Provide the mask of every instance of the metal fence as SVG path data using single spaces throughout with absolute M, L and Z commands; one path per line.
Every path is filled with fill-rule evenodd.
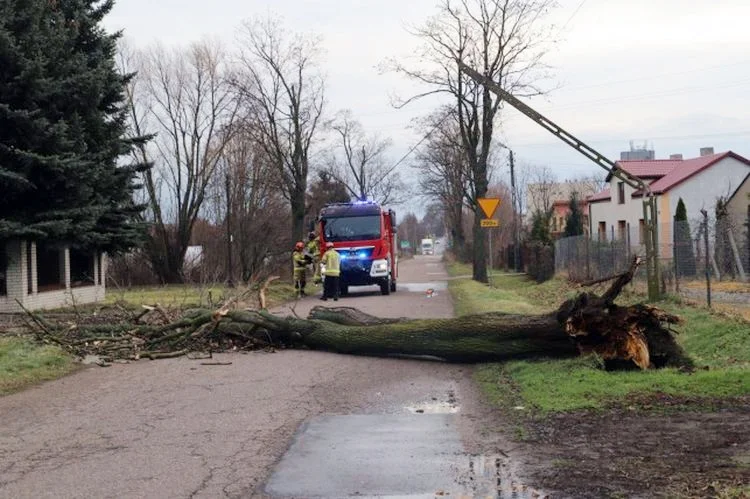
M 750 219 L 741 221 L 716 220 L 710 217 L 692 222 L 676 222 L 660 225 L 658 250 L 661 276 L 661 287 L 663 292 L 693 294 L 702 286 L 695 284 L 706 282 L 707 275 L 714 281 L 730 281 L 747 282 L 750 274 L 750 234 L 748 230 Z M 577 283 L 607 278 L 627 269 L 634 255 L 645 256 L 645 247 L 641 244 L 642 228 L 625 226 L 621 231 L 594 234 L 593 238 L 586 236 L 571 237 L 558 240 L 555 244 L 555 273 L 564 275 Z M 645 269 L 641 268 L 635 280 L 645 280 Z

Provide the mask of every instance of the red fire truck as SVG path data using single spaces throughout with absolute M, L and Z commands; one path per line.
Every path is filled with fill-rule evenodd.
M 326 205 L 322 210 L 318 220 L 323 249 L 327 242 L 332 242 L 336 251 L 340 254 L 341 265 L 340 288 L 343 295 L 347 294 L 349 286 L 380 285 L 381 294 L 386 295 L 395 292 L 398 275 L 397 241 L 396 230 L 396 215 L 394 211 L 381 208 L 377 203 L 369 201 L 358 201 L 350 203 L 338 203 Z

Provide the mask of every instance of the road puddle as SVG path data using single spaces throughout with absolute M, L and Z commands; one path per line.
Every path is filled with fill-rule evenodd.
M 439 397 L 432 397 L 428 400 L 424 400 L 405 407 L 410 412 L 416 414 L 454 414 L 459 412 L 460 408 L 454 390 L 448 390 L 446 394 Z
M 425 292 L 430 289 L 435 290 L 441 290 L 439 291 L 447 290 L 447 282 L 443 281 L 435 281 L 433 282 L 423 282 L 419 283 L 399 282 L 398 285 L 399 289 L 410 292 L 416 292 L 421 293 Z
M 430 401 L 407 406 L 406 409 L 412 413 L 419 414 L 453 414 L 459 412 L 460 408 L 456 405 L 448 402 L 438 401 Z
M 508 457 L 501 455 L 464 456 L 468 462 L 465 468 L 458 470 L 458 483 L 462 489 L 463 494 L 453 494 L 453 497 L 465 497 L 501 499 L 543 499 L 551 497 L 546 493 L 532 488 L 522 483 L 516 476 Z

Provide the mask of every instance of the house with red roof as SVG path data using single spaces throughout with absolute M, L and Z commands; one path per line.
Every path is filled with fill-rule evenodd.
M 669 159 L 618 161 L 616 166 L 646 181 L 657 200 L 660 243 L 666 254 L 669 250 L 666 243 L 672 242 L 672 223 L 678 201 L 682 199 L 685 204 L 689 220 L 696 228 L 701 216 L 700 210 L 705 209 L 712 214 L 718 197 L 730 198 L 742 185 L 750 183 L 750 160 L 731 151 L 715 154 L 712 148 L 703 148 L 699 157 L 684 160 L 681 155 L 674 155 Z M 611 174 L 607 176 L 608 188 L 588 198 L 591 237 L 600 241 L 619 240 L 629 240 L 631 246 L 642 244 L 644 233 L 643 210 L 643 193 L 629 186 Z

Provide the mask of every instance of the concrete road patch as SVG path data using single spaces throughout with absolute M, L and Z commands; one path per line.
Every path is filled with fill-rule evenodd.
M 266 487 L 266 492 L 277 497 L 334 497 L 430 494 L 455 488 L 455 472 L 463 448 L 458 434 L 452 421 L 453 415 L 365 415 L 325 416 L 314 418 L 300 429 L 290 449 L 283 458 Z
M 276 467 L 264 489 L 265 495 L 275 498 L 439 498 L 443 497 L 464 498 L 523 499 L 548 497 L 544 493 L 527 487 L 516 479 L 506 455 L 469 455 L 466 451 L 457 429 L 457 414 L 396 415 L 392 414 L 365 414 L 365 415 L 319 416 L 301 426 L 290 448 Z

